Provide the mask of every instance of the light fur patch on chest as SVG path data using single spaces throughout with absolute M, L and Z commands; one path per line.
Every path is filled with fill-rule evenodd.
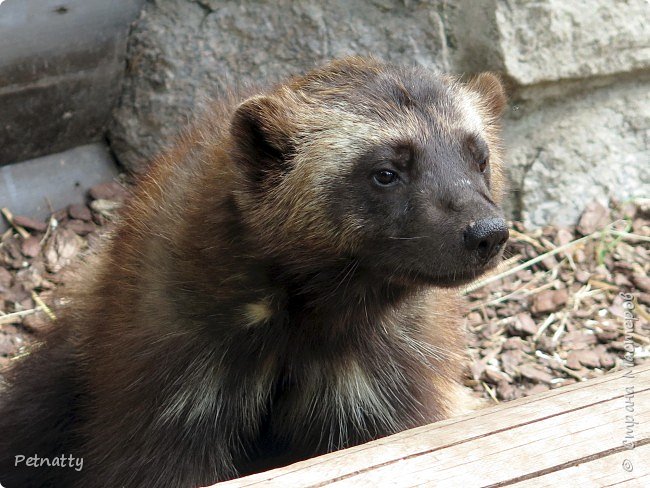
M 384 428 L 392 429 L 396 427 L 396 412 L 394 407 L 384 391 L 378 387 L 377 383 L 356 360 L 348 362 L 345 368 L 340 371 L 337 377 L 334 394 L 340 417 L 347 418 L 361 428 L 365 427 L 363 418 L 358 415 L 360 410 L 368 413 L 382 424 Z
M 249 327 L 259 326 L 270 321 L 273 316 L 273 311 L 269 298 L 265 298 L 259 301 L 245 304 L 243 308 L 243 312 L 245 317 L 246 323 Z

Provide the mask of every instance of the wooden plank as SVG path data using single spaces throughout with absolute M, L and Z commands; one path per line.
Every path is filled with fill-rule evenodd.
M 645 466 L 645 474 L 635 473 L 635 464 L 642 462 L 648 463 L 650 459 L 650 444 L 646 444 L 641 447 L 637 447 L 632 451 L 633 457 L 628 451 L 618 452 L 611 455 L 552 472 L 533 478 L 511 484 L 512 488 L 552 488 L 574 486 L 599 487 L 610 487 L 618 486 L 622 488 L 645 488 L 650 487 L 650 474 Z M 628 471 L 622 467 L 624 461 L 630 461 L 632 471 Z
M 606 484 L 586 478 L 585 486 L 626 485 L 642 483 L 650 474 L 650 461 L 647 456 L 650 435 L 650 364 L 615 374 L 478 411 L 465 416 L 411 430 L 362 445 L 266 472 L 215 485 L 219 487 L 270 486 L 286 487 L 347 486 L 417 486 L 421 485 L 450 486 L 537 486 L 537 482 L 558 486 L 556 480 L 571 480 L 571 486 L 581 486 L 580 477 L 589 473 Z M 629 426 L 636 442 L 635 449 L 627 449 L 622 443 Z M 633 471 L 628 472 L 621 466 L 624 458 L 632 463 Z M 635 424 L 626 425 L 626 416 L 632 416 Z
M 354 486 L 373 486 L 402 473 L 410 480 L 401 486 L 416 486 L 421 482 L 435 480 L 438 486 L 475 486 L 478 481 L 483 486 L 497 487 L 510 485 L 519 480 L 535 478 L 543 474 L 622 450 L 621 441 L 624 431 L 623 416 L 624 408 L 621 402 L 611 400 L 590 406 L 588 413 L 581 409 L 566 414 L 562 414 L 540 421 L 510 429 L 466 443 L 459 444 L 369 470 L 361 476 L 351 476 L 327 485 L 333 487 Z M 650 411 L 640 417 L 639 422 L 645 423 L 650 422 Z M 650 390 L 646 390 L 645 401 L 650 403 Z

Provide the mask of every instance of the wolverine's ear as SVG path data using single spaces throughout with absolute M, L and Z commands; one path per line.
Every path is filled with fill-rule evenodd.
M 260 96 L 247 99 L 236 108 L 231 121 L 230 132 L 233 139 L 237 158 L 241 160 L 254 171 L 257 177 L 262 177 L 267 173 L 276 170 L 286 170 L 287 159 L 292 151 L 291 143 L 292 127 L 286 112 L 280 101 L 272 96 Z
M 490 72 L 486 72 L 476 75 L 467 82 L 467 87 L 471 90 L 481 95 L 482 101 L 489 114 L 494 118 L 498 118 L 502 115 L 507 103 L 507 99 L 504 87 L 499 76 Z

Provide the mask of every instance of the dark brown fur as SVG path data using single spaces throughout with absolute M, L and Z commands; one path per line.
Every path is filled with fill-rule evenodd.
M 463 249 L 458 237 L 471 221 L 486 215 L 498 215 L 503 184 L 496 121 L 505 104 L 501 85 L 493 75 L 482 75 L 465 84 L 418 69 L 392 67 L 369 59 L 348 58 L 293 79 L 262 96 L 218 106 L 150 169 L 137 187 L 110 239 L 82 275 L 54 335 L 14 368 L 0 408 L 0 482 L 9 487 L 199 486 L 370 440 L 447 417 L 461 409 L 459 378 L 464 354 L 457 295 L 453 288 L 474 278 L 497 261 L 480 262 Z M 15 454 L 49 457 L 67 454 L 84 458 L 84 470 L 13 467 Z M 372 186 L 368 175 L 385 164 L 397 167 L 409 182 L 392 191 Z M 491 170 L 481 175 L 474 165 L 489 152 Z

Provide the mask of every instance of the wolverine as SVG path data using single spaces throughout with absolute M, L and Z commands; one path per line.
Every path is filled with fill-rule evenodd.
M 436 75 L 421 67 L 402 67 L 354 56 L 333 62 L 266 90 L 214 104 L 140 179 L 122 210 L 119 221 L 96 255 L 84 265 L 75 284 L 64 289 L 67 300 L 51 335 L 10 370 L 0 398 L 0 482 L 8 488 L 41 487 L 199 487 L 350 446 L 449 417 L 470 405 L 460 383 L 464 354 L 458 289 L 497 264 L 509 234 L 500 205 L 505 188 L 498 122 L 507 101 L 499 77 L 486 72 L 467 79 Z M 37 469 L 15 461 L 29 457 L 84 459 L 82 470 L 43 465 Z

